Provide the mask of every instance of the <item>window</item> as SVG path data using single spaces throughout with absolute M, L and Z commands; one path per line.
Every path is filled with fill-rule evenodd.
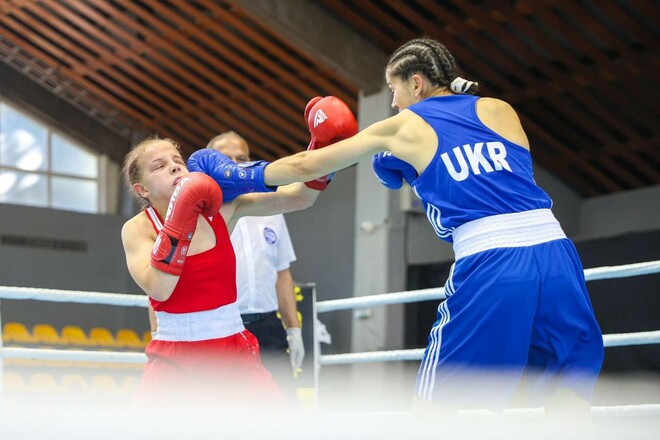
M 78 144 L 21 111 L 0 101 L 0 203 L 8 203 L 52 208 L 91 213 L 98 213 L 104 211 L 100 205 L 100 181 L 102 156 Z

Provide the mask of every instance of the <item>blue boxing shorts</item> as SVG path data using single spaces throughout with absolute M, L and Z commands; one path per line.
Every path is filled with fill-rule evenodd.
M 586 400 L 590 400 L 603 360 L 604 353 L 602 336 L 586 289 L 583 269 L 573 242 L 564 238 L 524 247 L 508 247 L 489 249 L 456 260 L 445 286 L 446 300 L 439 305 L 436 321 L 432 328 L 418 374 L 415 389 L 415 397 L 457 408 L 482 407 L 501 409 L 509 404 L 523 377 L 532 402 L 539 405 L 558 388 L 568 388 Z

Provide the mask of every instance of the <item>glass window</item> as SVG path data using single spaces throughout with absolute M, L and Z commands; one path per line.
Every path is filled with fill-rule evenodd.
M 103 212 L 100 203 L 100 189 L 107 190 L 100 179 L 102 161 L 100 155 L 70 140 L 53 130 L 47 125 L 0 101 L 0 203 L 6 203 L 44 207 L 93 213 Z
M 92 178 L 98 177 L 98 156 L 90 152 L 53 132 L 51 139 L 52 157 L 52 171 L 57 173 Z
M 51 204 L 52 208 L 70 210 L 93 213 L 98 211 L 98 185 L 96 181 L 83 180 L 72 178 L 57 177 L 53 176 L 51 179 L 51 195 L 52 199 Z
M 45 175 L 25 172 L 0 170 L 0 202 L 36 206 L 48 206 L 48 198 L 47 179 Z
M 0 103 L 0 164 L 28 171 L 42 171 L 48 168 L 47 140 L 48 129 L 24 114 L 3 103 Z

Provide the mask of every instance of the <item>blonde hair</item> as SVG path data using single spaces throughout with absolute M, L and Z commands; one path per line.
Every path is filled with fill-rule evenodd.
M 140 164 L 143 154 L 147 147 L 160 142 L 166 142 L 170 144 L 180 151 L 180 145 L 170 138 L 161 138 L 155 135 L 154 136 L 150 136 L 132 147 L 125 157 L 122 168 L 122 173 L 123 179 L 131 195 L 144 206 L 149 205 L 149 200 L 143 198 L 133 190 L 133 184 L 140 182 L 142 177 Z

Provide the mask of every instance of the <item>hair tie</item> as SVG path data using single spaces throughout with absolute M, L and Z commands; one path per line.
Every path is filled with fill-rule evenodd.
M 478 85 L 478 83 L 464 79 L 460 77 L 456 77 L 451 83 L 450 86 L 450 90 L 455 93 L 462 94 L 466 93 L 474 85 Z

